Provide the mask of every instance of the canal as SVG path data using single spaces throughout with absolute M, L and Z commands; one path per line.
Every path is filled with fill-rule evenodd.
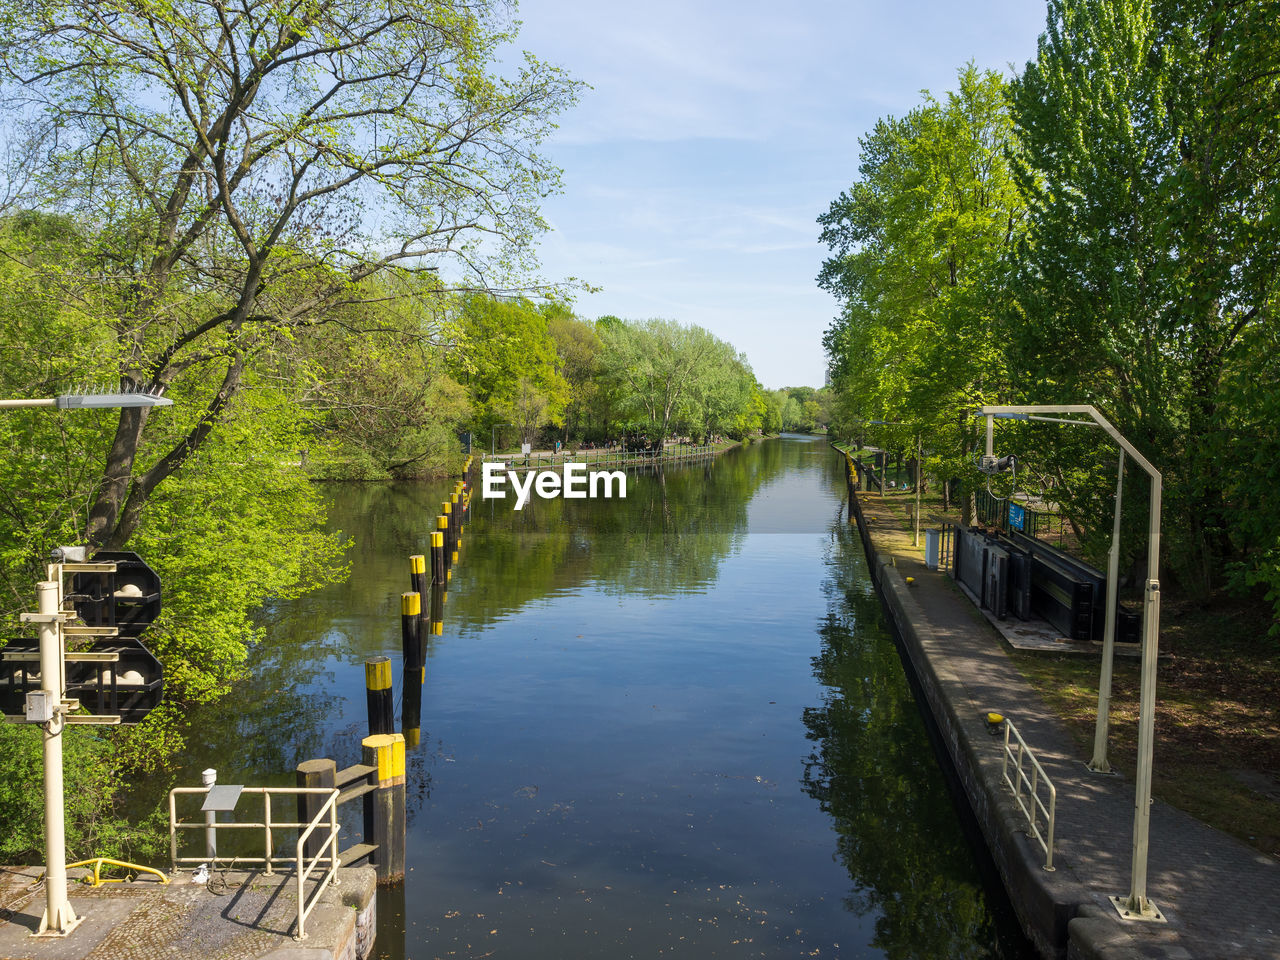
M 518 513 L 506 502 L 475 499 L 464 551 L 447 595 L 442 635 L 431 638 L 421 702 L 422 740 L 408 752 L 407 882 L 380 895 L 376 958 L 401 958 L 1018 957 L 1030 955 L 957 812 L 867 575 L 856 533 L 845 521 L 841 461 L 823 441 L 786 437 L 731 451 L 713 461 L 631 478 L 626 500 L 535 501 Z M 392 656 L 400 689 L 399 595 L 409 583 L 408 556 L 424 552 L 446 485 L 377 484 L 334 488 L 330 521 L 351 539 L 349 583 L 262 611 L 267 640 L 252 655 L 251 677 L 235 699 L 200 717 L 181 780 L 197 784 L 202 766 L 217 766 L 221 782 L 290 783 L 298 761 L 329 755 L 341 766 L 358 761 L 365 720 L 362 661 L 375 654 Z M 345 842 L 358 840 L 358 811 L 352 811 Z

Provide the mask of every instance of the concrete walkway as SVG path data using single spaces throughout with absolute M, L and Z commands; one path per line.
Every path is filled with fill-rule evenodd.
M 296 879 L 292 873 L 215 872 L 208 883 L 191 883 L 190 874 L 180 874 L 168 885 L 143 877 L 131 883 L 108 883 L 95 888 L 76 882 L 69 883 L 69 900 L 81 922 L 65 938 L 33 938 L 44 909 L 43 869 L 34 867 L 0 867 L 0 960 L 282 960 L 361 960 L 373 949 L 375 872 L 369 867 L 340 869 L 338 886 L 327 889 L 306 921 L 306 940 L 294 941 L 297 923 Z M 75 878 L 87 871 L 77 870 L 68 872 Z M 309 881 L 308 896 L 315 886 Z
M 1023 877 L 1006 876 L 1006 882 L 1039 884 L 1069 920 L 1067 941 L 1050 944 L 1054 954 L 1122 960 L 1124 957 L 1280 959 L 1280 862 L 1158 801 L 1152 807 L 1147 894 L 1169 921 L 1164 924 L 1120 920 L 1107 897 L 1129 894 L 1135 790 L 1128 778 L 1090 774 L 1063 722 L 1047 708 L 1005 652 L 998 633 L 947 574 L 925 569 L 922 549 L 913 547 L 901 515 L 875 496 L 863 494 L 859 505 L 878 571 L 882 596 L 896 619 L 904 616 L 923 641 L 918 647 L 946 676 L 938 685 L 956 717 L 969 718 L 953 751 L 960 765 L 980 766 L 986 789 L 1011 794 L 999 777 L 1001 741 L 984 735 L 978 718 L 990 709 L 1011 717 L 1057 788 L 1057 837 L 1052 874 L 1034 866 L 1044 862 L 1040 847 L 1024 837 Z M 998 813 L 1009 831 L 1019 831 L 1017 807 L 1000 801 Z

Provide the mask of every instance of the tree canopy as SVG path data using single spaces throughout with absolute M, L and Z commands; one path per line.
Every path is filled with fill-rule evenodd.
M 931 97 L 902 119 L 885 118 L 864 140 L 860 177 L 819 220 L 832 253 L 818 280 L 841 300 L 841 313 L 826 334 L 840 428 L 851 433 L 859 419 L 901 420 L 922 432 L 943 475 L 965 475 L 974 439 L 965 413 L 983 403 L 1096 403 L 1155 463 L 1165 476 L 1164 546 L 1180 584 L 1198 596 L 1224 585 L 1263 589 L 1280 611 L 1280 522 L 1271 466 L 1276 454 L 1274 348 L 1280 260 L 1280 190 L 1276 174 L 1280 148 L 1280 22 L 1274 3 L 1051 0 L 1036 56 L 1011 83 L 966 67 L 945 103 Z M 1020 432 L 1020 452 L 1040 465 L 1056 499 L 1097 556 L 1108 538 L 1116 451 L 1082 431 Z M 1141 554 L 1146 518 L 1132 515 L 1126 555 Z

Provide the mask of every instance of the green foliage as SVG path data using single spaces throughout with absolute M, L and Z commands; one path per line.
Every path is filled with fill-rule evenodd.
M 459 463 L 457 432 L 468 420 L 472 407 L 465 389 L 450 375 L 444 357 L 458 336 L 457 325 L 449 316 L 450 301 L 438 291 L 435 278 L 396 274 L 364 282 L 360 300 L 330 314 L 335 322 L 300 331 L 289 352 L 276 358 L 273 374 L 301 406 L 317 414 L 312 423 L 313 441 L 302 440 L 302 460 L 314 475 L 327 479 L 378 479 L 432 476 Z
M 248 617 L 268 599 L 296 594 L 343 575 L 338 541 L 319 532 L 323 514 L 318 496 L 297 464 L 298 450 L 311 443 L 311 418 L 266 378 L 249 372 L 238 395 L 225 406 L 221 426 L 150 499 L 129 544 L 157 570 L 163 582 L 164 609 L 145 641 L 166 668 L 166 704 L 139 726 L 100 734 L 77 727 L 67 731 L 69 819 L 76 845 L 89 853 L 137 850 L 141 835 L 114 811 L 127 770 L 161 768 L 183 744 L 182 707 L 216 697 L 239 673 L 249 645 L 259 638 Z M 111 411 L 8 410 L 0 420 L 0 433 L 14 460 L 0 488 L 0 567 L 7 614 L 34 607 L 34 583 L 46 576 L 42 563 L 52 546 L 84 543 L 99 468 L 112 437 Z M 0 324 L 0 353 L 16 362 L 0 364 L 0 390 L 9 397 L 45 397 L 64 390 L 74 373 L 91 373 L 113 363 L 113 329 L 93 314 L 69 307 L 47 280 L 50 271 L 75 271 L 85 244 L 64 219 L 27 216 L 6 222 L 0 235 L 0 301 L 7 322 Z M 160 445 L 189 430 L 221 383 L 216 362 L 193 365 L 171 391 L 175 405 L 156 412 L 152 435 Z M 13 750 L 0 750 L 0 781 L 39 800 L 39 771 L 33 768 L 26 731 L 5 730 Z M 29 802 L 0 802 L 0 835 L 11 838 L 12 856 L 32 848 Z
M 566 405 L 564 421 L 564 438 L 567 442 L 571 432 L 586 421 L 591 420 L 608 422 L 609 416 L 607 391 L 599 381 L 600 354 L 603 346 L 594 326 L 573 316 L 572 312 L 563 304 L 553 303 L 544 307 L 543 312 L 547 319 L 547 331 L 555 346 L 558 370 L 568 386 L 569 399 Z
M 777 425 L 774 429 L 805 433 L 811 433 L 827 426 L 831 417 L 831 405 L 834 399 L 833 392 L 829 387 L 816 388 L 804 386 L 784 388 L 772 392 L 772 409 L 776 411 Z
M 30 201 L 72 216 L 86 239 L 81 261 L 49 278 L 57 302 L 103 319 L 102 369 L 122 384 L 181 393 L 188 376 L 216 385 L 198 411 L 165 420 L 122 410 L 88 507 L 87 540 L 96 547 L 121 547 L 136 532 L 147 501 L 217 430 L 252 368 L 271 369 L 310 326 L 342 322 L 355 305 L 386 301 L 391 286 L 365 282 L 396 273 L 431 278 L 438 262 L 452 260 L 482 283 L 515 281 L 529 268 L 532 241 L 544 227 L 537 204 L 558 186 L 558 172 L 537 152 L 557 112 L 574 101 L 579 86 L 561 71 L 530 57 L 504 77 L 496 60 L 515 27 L 504 4 L 394 1 L 374 7 L 347 2 L 308 6 L 248 5 L 231 17 L 216 0 L 123 6 L 106 13 L 91 0 L 42 0 L 38 3 L 0 2 L 0 51 L 16 168 L 8 171 L 10 184 L 27 184 Z
M 118 777 L 111 736 L 81 725 L 64 731 L 63 739 L 66 846 L 70 862 L 102 855 L 124 860 L 151 859 L 160 853 L 159 833 L 154 815 L 142 823 L 130 823 L 118 815 L 114 806 L 123 786 Z M 36 726 L 0 723 L 0 860 L 6 863 L 44 863 L 42 733 Z
M 967 463 L 978 437 L 965 411 L 986 402 L 1095 403 L 1164 473 L 1164 557 L 1182 588 L 1201 597 L 1221 585 L 1264 592 L 1280 612 L 1280 505 L 1275 498 L 1277 297 L 1280 280 L 1280 71 L 1280 21 L 1273 3 L 1052 0 L 1036 57 L 1008 87 L 993 75 L 962 70 L 958 91 L 942 103 L 931 98 L 901 119 L 884 119 L 864 139 L 860 178 L 819 220 L 832 253 L 818 281 L 842 301 L 842 312 L 825 337 L 836 396 L 832 417 L 840 433 L 901 449 L 915 429 L 923 432 L 933 472 L 977 480 Z M 1099 434 L 1038 426 L 1002 428 L 1002 443 L 1032 468 L 1034 486 L 1060 504 L 1081 535 L 1084 553 L 1100 560 L 1110 533 L 1117 451 Z M 1125 512 L 1125 565 L 1141 562 L 1148 518 L 1136 507 Z M 1129 471 L 1125 504 L 1143 503 L 1145 480 Z M 908 427 L 866 430 L 866 420 L 904 421 Z
M 268 599 L 294 597 L 322 584 L 345 578 L 341 542 L 334 536 L 320 532 L 324 515 L 319 495 L 296 464 L 299 449 L 307 442 L 307 418 L 285 397 L 270 389 L 245 391 L 217 436 L 189 463 L 181 482 L 160 490 L 149 505 L 147 521 L 132 542 L 132 547 L 152 561 L 166 586 L 166 609 L 148 634 L 149 645 L 167 665 L 167 698 L 201 703 L 217 696 L 237 677 L 248 646 L 260 639 L 260 632 L 250 626 L 250 615 Z
M 944 474 L 959 472 L 973 438 L 961 410 L 992 399 L 1007 381 L 999 338 L 993 326 L 993 279 L 1019 228 L 1022 207 L 1008 164 L 1015 150 L 1006 85 L 997 74 L 968 67 L 960 72 L 958 89 L 941 102 L 926 94 L 925 102 L 901 119 L 883 119 L 861 142 L 863 153 L 859 180 L 818 219 L 833 256 L 825 262 L 818 283 L 842 300 L 842 311 L 825 336 L 835 396 L 830 418 L 845 435 L 869 419 L 911 422 L 926 435 L 926 444 L 937 451 Z
M 1273 66 L 1280 43 L 1280 22 L 1266 4 L 1171 3 L 1136 0 L 1104 6 L 1075 0 L 1054 0 L 1038 54 L 1015 86 L 1015 116 L 1022 146 L 1018 180 L 1028 202 L 1029 228 L 1011 276 L 1012 309 L 1006 328 L 1011 368 L 1023 371 L 1023 390 L 1039 402 L 1092 402 L 1102 407 L 1165 474 L 1165 543 L 1181 584 L 1199 594 L 1221 583 L 1224 570 L 1239 569 L 1240 553 L 1274 549 L 1259 542 L 1252 519 L 1231 505 L 1227 494 L 1246 491 L 1255 483 L 1237 447 L 1254 442 L 1267 405 L 1231 386 L 1265 371 L 1265 360 L 1251 347 L 1267 342 L 1280 262 L 1275 172 L 1280 87 Z M 1080 475 L 1060 495 L 1076 515 L 1096 526 L 1090 503 L 1105 499 L 1096 482 Z M 1135 517 L 1129 553 L 1141 550 L 1143 517 Z M 1049 450 L 1046 458 L 1067 475 L 1060 456 Z
M 625 426 L 661 441 L 670 436 L 674 425 L 683 426 L 690 434 L 703 438 L 717 432 L 758 431 L 763 413 L 754 393 L 758 386 L 744 357 L 737 354 L 733 347 L 698 326 L 685 326 L 670 320 L 620 321 L 612 320 L 600 323 L 599 329 L 604 348 L 599 366 L 613 393 L 612 401 Z
M 467 388 L 474 402 L 473 428 L 477 436 L 487 434 L 499 423 L 518 423 L 524 441 L 529 443 L 545 423 L 562 424 L 569 397 L 569 384 L 559 370 L 561 362 L 549 330 L 548 315 L 526 300 L 506 301 L 477 294 L 466 297 L 460 307 L 459 324 L 462 338 L 459 346 L 448 355 L 448 366 L 454 376 Z

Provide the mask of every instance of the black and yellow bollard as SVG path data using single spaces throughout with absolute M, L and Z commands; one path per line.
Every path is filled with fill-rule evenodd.
M 403 664 L 405 671 L 425 667 L 425 658 L 424 641 L 422 635 L 422 611 L 421 594 L 414 592 L 402 593 L 402 642 Z
M 410 558 L 411 576 L 410 590 L 426 596 L 430 583 L 426 567 L 426 555 L 412 555 Z
M 437 519 L 437 530 L 431 533 L 431 551 L 433 584 L 442 585 L 446 582 L 445 537 L 444 529 L 447 524 L 447 518 L 440 515 Z
M 376 769 L 369 777 L 376 789 L 364 796 L 364 827 L 365 843 L 377 845 L 371 859 L 376 871 L 377 885 L 388 885 L 402 882 L 405 874 L 405 843 L 406 821 L 405 794 L 405 737 L 397 733 L 370 735 L 362 741 L 362 763 Z
M 450 566 L 457 564 L 461 535 L 461 510 L 459 504 L 460 494 L 456 492 L 451 495 L 450 511 L 452 534 L 450 550 L 451 549 Z
M 390 734 L 394 731 L 394 721 L 391 660 L 386 657 L 368 658 L 365 663 L 368 718 L 368 727 L 371 735 Z
M 446 570 L 450 564 L 450 559 L 453 548 L 453 527 L 452 504 L 450 500 L 445 500 L 441 506 L 441 515 L 445 521 L 443 528 L 445 536 L 445 550 Z

